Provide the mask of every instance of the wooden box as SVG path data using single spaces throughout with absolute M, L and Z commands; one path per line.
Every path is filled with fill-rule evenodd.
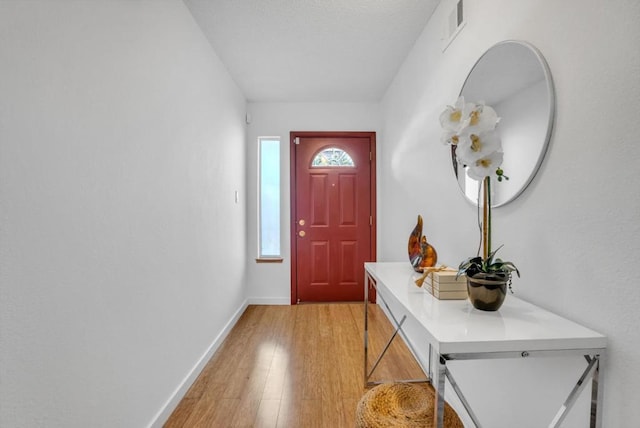
M 467 285 L 466 276 L 462 275 L 456 278 L 457 274 L 457 270 L 449 268 L 448 269 L 434 272 L 432 272 L 425 278 L 425 286 L 427 291 L 435 297 L 442 300 L 448 300 L 467 299 Z

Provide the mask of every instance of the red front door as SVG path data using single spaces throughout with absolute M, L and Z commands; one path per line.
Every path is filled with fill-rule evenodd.
M 364 262 L 375 260 L 375 232 L 374 212 L 375 190 L 373 168 L 375 133 L 299 133 L 292 133 L 292 232 L 292 303 L 331 301 L 354 301 L 363 299 Z

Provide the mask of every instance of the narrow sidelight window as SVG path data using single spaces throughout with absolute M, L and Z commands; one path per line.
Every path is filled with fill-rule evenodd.
M 280 231 L 280 137 L 258 137 L 259 147 L 259 259 L 277 258 L 281 258 Z

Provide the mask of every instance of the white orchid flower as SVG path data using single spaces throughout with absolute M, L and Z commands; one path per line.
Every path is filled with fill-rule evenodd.
M 468 165 L 483 157 L 487 156 L 491 153 L 501 150 L 501 141 L 497 133 L 492 130 L 481 132 L 477 134 L 473 133 L 468 133 L 469 127 L 458 137 L 459 139 L 456 151 L 456 155 L 460 162 Z
M 495 151 L 468 164 L 467 175 L 471 178 L 477 180 L 482 180 L 486 177 L 492 175 L 499 168 L 503 161 L 503 153 L 500 151 Z
M 445 144 L 450 144 L 456 147 L 455 155 L 459 163 L 468 167 L 466 172 L 471 178 L 479 180 L 496 173 L 500 182 L 503 178 L 508 179 L 499 168 L 503 161 L 503 155 L 500 137 L 495 130 L 496 126 L 500 120 L 495 110 L 481 101 L 477 103 L 467 103 L 461 95 L 453 106 L 447 106 L 440 116 L 440 123 L 443 130 L 441 141 Z
M 493 130 L 500 119 L 493 108 L 481 102 L 477 104 L 465 102 L 464 97 L 460 96 L 453 106 L 447 106 L 440 116 L 441 127 L 444 129 L 441 140 L 444 144 L 458 145 L 460 138 L 463 134 L 472 135 L 470 134 L 478 135 L 483 132 Z
M 464 99 L 461 95 L 453 106 L 447 106 L 440 116 L 440 123 L 443 129 L 455 133 L 459 133 L 470 116 L 471 112 L 476 108 L 476 105 L 472 103 L 465 103 Z
M 464 117 L 461 130 L 471 133 L 478 134 L 485 131 L 494 130 L 500 119 L 493 108 L 486 105 L 482 102 L 474 105 L 473 108 L 469 111 L 467 116 Z

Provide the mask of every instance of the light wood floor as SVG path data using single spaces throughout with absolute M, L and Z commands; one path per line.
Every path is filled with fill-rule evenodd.
M 364 392 L 363 343 L 364 308 L 362 303 L 343 304 L 312 304 L 289 306 L 249 306 L 220 348 L 212 358 L 165 425 L 166 428 L 187 427 L 229 427 L 330 428 L 353 427 L 357 403 Z M 424 378 L 422 371 L 398 336 L 374 373 L 373 380 Z M 369 305 L 369 361 L 373 361 L 388 339 L 392 331 L 391 325 L 377 305 Z

